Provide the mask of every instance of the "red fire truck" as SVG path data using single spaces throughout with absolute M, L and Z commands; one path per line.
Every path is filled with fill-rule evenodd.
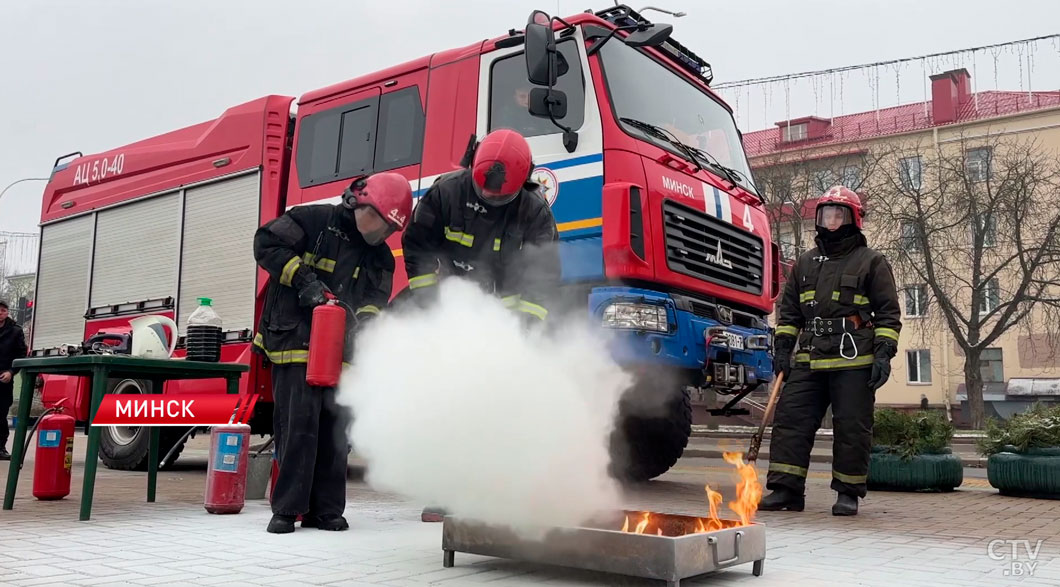
M 262 395 L 252 425 L 255 433 L 271 433 L 270 375 L 250 350 L 268 276 L 256 266 L 251 250 L 254 229 L 294 206 L 334 201 L 354 176 L 388 169 L 405 175 L 418 198 L 438 176 L 461 166 L 471 140 L 499 127 L 514 128 L 529 139 L 535 158 L 534 178 L 544 186 L 560 229 L 564 287 L 599 325 L 615 332 L 614 356 L 643 377 L 623 407 L 613 441 L 617 475 L 647 480 L 668 470 L 682 453 L 690 435 L 692 391 L 711 389 L 732 398 L 721 413 L 736 413 L 736 401 L 772 378 L 771 331 L 766 321 L 778 293 L 777 253 L 730 108 L 710 90 L 710 65 L 671 37 L 670 25 L 654 24 L 625 5 L 560 19 L 535 10 L 523 30 L 433 54 L 294 97 L 271 95 L 226 109 L 218 118 L 96 154 L 73 153 L 57 159 L 42 203 L 40 255 L 31 346 L 34 356 L 47 356 L 99 333 L 128 331 L 128 320 L 143 314 L 164 314 L 183 326 L 200 297 L 210 297 L 225 326 L 222 360 L 251 364 L 240 391 Z M 148 437 L 144 430 L 107 427 L 102 431 L 101 458 L 108 468 L 128 469 L 145 467 Z M 87 384 L 79 378 L 51 376 L 38 381 L 46 406 L 65 397 L 80 422 L 89 420 Z M 167 382 L 164 393 L 224 392 L 222 382 Z M 398 234 L 388 241 L 398 259 L 393 292 L 407 290 Z M 109 381 L 109 393 L 145 393 L 145 380 Z M 185 431 L 165 429 L 161 454 L 182 443 Z

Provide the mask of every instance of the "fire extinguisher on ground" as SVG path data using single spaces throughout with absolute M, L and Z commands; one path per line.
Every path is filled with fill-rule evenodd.
M 65 398 L 44 412 L 35 425 L 37 434 L 32 493 L 38 500 L 55 500 L 63 498 L 70 494 L 75 424 L 75 418 L 63 412 L 62 404 Z
M 231 514 L 238 513 L 243 509 L 245 502 L 247 470 L 247 463 L 249 456 L 249 441 L 251 428 L 248 424 L 232 423 L 214 427 L 211 433 L 211 446 L 207 474 L 204 502 L 204 506 L 207 512 L 215 514 Z

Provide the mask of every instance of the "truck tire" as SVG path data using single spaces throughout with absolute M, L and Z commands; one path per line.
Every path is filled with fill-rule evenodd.
M 147 460 L 150 438 L 150 428 L 140 427 L 108 427 L 101 427 L 99 454 L 100 459 L 107 468 L 119 470 L 147 470 Z M 159 462 L 178 441 L 181 445 L 166 465 L 167 469 L 176 461 L 183 449 L 184 443 L 181 438 L 188 429 L 182 428 L 163 427 L 160 431 L 159 450 Z M 149 389 L 150 383 L 144 380 L 130 379 L 112 379 L 108 384 L 107 394 L 142 394 Z
M 682 455 L 691 435 L 692 411 L 690 391 L 682 386 L 679 392 L 673 394 L 660 409 L 647 413 L 631 407 L 629 402 L 623 402 L 620 408 L 615 430 L 611 437 L 611 475 L 620 481 L 629 482 L 646 482 L 667 472 Z

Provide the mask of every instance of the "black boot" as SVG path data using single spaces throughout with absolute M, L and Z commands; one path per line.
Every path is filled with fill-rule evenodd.
M 280 534 L 294 532 L 295 530 L 295 526 L 296 516 L 285 516 L 274 513 L 267 527 L 267 532 Z
M 4 446 L 0 446 L 0 460 L 5 461 L 10 460 L 11 456 Z
M 838 493 L 837 499 L 832 509 L 832 514 L 836 516 L 847 516 L 856 515 L 858 511 L 858 498 L 855 496 L 843 493 Z
M 445 509 L 437 506 L 428 506 L 423 509 L 421 513 L 421 522 L 442 522 L 447 513 Z
M 321 518 L 314 516 L 304 516 L 301 525 L 304 528 L 315 528 L 323 530 L 336 531 L 341 531 L 346 530 L 350 527 L 347 521 L 343 516 L 332 516 Z
M 794 511 L 803 511 L 805 503 L 804 496 L 786 488 L 778 488 L 761 500 L 758 506 L 758 510 L 763 511 L 781 511 L 785 510 Z

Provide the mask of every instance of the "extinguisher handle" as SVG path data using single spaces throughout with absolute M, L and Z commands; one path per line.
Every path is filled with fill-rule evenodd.
M 329 300 L 329 301 L 334 300 L 338 299 L 337 298 L 333 293 L 326 289 L 325 288 L 324 293 L 325 298 Z

